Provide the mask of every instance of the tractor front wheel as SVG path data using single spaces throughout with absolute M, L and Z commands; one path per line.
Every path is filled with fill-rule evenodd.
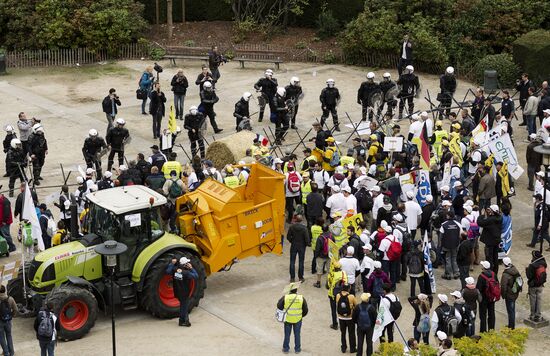
M 46 301 L 47 303 L 51 302 L 54 306 L 54 312 L 59 317 L 60 324 L 59 339 L 72 340 L 78 339 L 87 334 L 94 325 L 98 314 L 98 306 L 97 301 L 92 293 L 88 289 L 68 284 L 70 285 L 62 285 L 53 289 L 49 294 Z
M 196 280 L 191 281 L 190 292 L 189 313 L 193 307 L 198 306 L 200 300 L 204 295 L 204 290 L 206 287 L 206 274 L 204 266 L 199 258 L 190 252 L 184 251 L 171 251 L 162 255 L 152 264 L 147 273 L 146 278 L 141 296 L 141 303 L 142 307 L 153 315 L 162 318 L 173 318 L 179 316 L 179 300 L 174 294 L 172 276 L 165 273 L 166 268 L 174 258 L 178 260 L 182 257 L 186 257 L 190 259 L 193 267 L 199 276 Z

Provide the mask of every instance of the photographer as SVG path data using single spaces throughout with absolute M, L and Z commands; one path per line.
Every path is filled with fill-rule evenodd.
M 196 82 L 195 80 L 195 84 L 199 86 L 199 93 L 203 91 L 204 89 L 204 83 L 207 82 L 211 83 L 213 87 L 216 82 L 216 81 L 213 77 L 212 73 L 208 71 L 208 67 L 205 65 L 202 66 L 202 71 L 198 76 Z
M 477 218 L 477 224 L 484 229 L 481 233 L 480 241 L 485 244 L 485 258 L 491 264 L 491 268 L 497 275 L 498 271 L 498 251 L 501 240 L 501 235 L 502 217 L 500 213 L 498 205 L 491 205 L 490 207 L 482 211 L 481 215 Z
M 222 65 L 227 62 L 227 59 L 219 53 L 218 48 L 217 46 L 213 46 L 210 52 L 209 53 L 208 64 L 209 62 L 209 68 L 212 74 L 213 80 L 218 81 L 221 76 L 220 72 L 219 71 L 219 66 Z
M 191 323 L 189 322 L 188 311 L 189 303 L 191 295 L 191 286 L 195 283 L 198 278 L 198 274 L 194 269 L 189 258 L 185 257 L 181 257 L 178 261 L 175 257 L 167 267 L 165 273 L 173 276 L 173 284 L 174 294 L 178 299 L 180 303 L 180 307 L 179 326 L 191 327 Z
M 162 118 L 165 116 L 165 105 L 166 99 L 165 95 L 161 90 L 160 83 L 155 82 L 154 89 L 151 93 L 150 114 L 152 115 L 153 123 L 152 127 L 153 133 L 153 138 L 156 139 L 160 137 L 160 130 Z
M 174 95 L 174 105 L 176 113 L 176 119 L 183 120 L 184 105 L 184 101 L 186 93 L 188 86 L 188 81 L 183 73 L 183 69 L 179 68 L 177 73 L 172 79 L 171 84 Z
M 112 88 L 109 91 L 109 95 L 104 98 L 102 104 L 103 111 L 106 115 L 108 123 L 107 131 L 113 127 L 113 122 L 115 119 L 118 111 L 116 107 L 121 105 L 118 95 L 116 93 L 116 89 Z

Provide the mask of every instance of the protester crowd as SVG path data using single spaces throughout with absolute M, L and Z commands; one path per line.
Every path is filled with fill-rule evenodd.
M 310 246 L 313 254 L 311 270 L 320 293 L 327 293 L 330 327 L 341 331 L 341 351 L 371 355 L 374 341 L 393 341 L 402 309 L 408 306 L 394 294 L 400 284 L 408 294 L 408 304 L 414 311 L 413 338 L 406 343 L 412 352 L 419 342 L 435 343 L 443 354 L 451 355 L 452 338 L 469 337 L 495 328 L 495 304 L 503 299 L 508 315 L 508 328 L 515 328 L 515 301 L 522 292 L 529 294 L 531 306 L 530 320 L 542 321 L 541 303 L 547 265 L 541 251 L 532 251 L 532 261 L 524 270 L 515 266 L 507 255 L 511 248 L 512 204 L 516 189 L 514 175 L 518 168 L 490 148 L 494 140 L 514 139 L 511 121 L 516 114 L 512 94 L 504 90 L 501 98 L 486 96 L 480 87 L 471 106 L 452 109 L 457 82 L 452 66 L 440 78 L 439 106 L 430 112 L 413 112 L 420 85 L 413 67 L 408 63 L 395 83 L 387 72 L 379 84 L 371 71 L 358 90 L 357 101 L 363 108 L 363 129 L 354 128 L 352 146 L 337 141 L 341 129 L 337 109 L 341 97 L 332 78 L 320 94 L 321 121 L 313 123 L 314 147 L 304 149 L 302 158 L 290 150 L 277 157 L 276 145 L 281 145 L 296 122 L 303 91 L 296 76 L 285 87 L 279 86 L 271 69 L 253 86 L 259 93 L 259 121 L 263 120 L 267 105 L 276 128 L 272 148 L 259 134 L 236 167 L 228 165 L 219 170 L 205 157 L 206 116 L 215 133 L 219 133 L 214 106 L 219 99 L 214 92 L 223 58 L 213 49 L 209 66 L 205 66 L 195 82 L 200 91 L 201 105 L 184 110 L 184 101 L 189 82 L 180 69 L 171 81 L 175 107 L 166 129 L 161 129 L 167 100 L 149 66 L 138 81 L 143 115 L 150 100 L 154 144 L 133 159 L 125 157 L 125 147 L 132 139 L 124 118 L 116 118 L 121 101 L 113 87 L 101 104 L 107 118 L 107 132 L 104 140 L 96 129 L 91 129 L 81 148 L 87 168 L 76 178 L 76 189 L 65 181 L 56 205 L 58 220 L 30 187 L 39 186 L 48 148 L 41 122 L 20 112 L 16 127 L 7 125 L 4 146 L 10 198 L 14 196 L 15 181 L 22 181 L 12 214 L 20 220 L 19 237 L 30 260 L 35 250 L 28 219 L 23 218 L 23 204 L 33 201 L 42 232 L 43 250 L 64 243 L 87 232 L 88 194 L 113 187 L 142 184 L 166 196 L 168 201 L 161 213 L 166 231 L 176 231 L 175 199 L 196 188 L 206 179 L 214 179 L 232 188 L 246 184 L 250 171 L 244 164 L 264 164 L 284 175 L 287 240 L 290 244 L 290 290 L 276 305 L 286 317 L 283 351 L 288 353 L 291 330 L 295 333 L 295 352 L 301 352 L 300 337 L 302 319 L 309 311 L 304 297 L 296 293 L 306 276 L 304 260 Z M 519 101 L 530 138 L 527 153 L 529 187 L 534 193 L 534 230 L 530 248 L 543 239 L 550 243 L 545 197 L 544 173 L 540 172 L 541 158 L 533 149 L 547 140 L 550 133 L 550 107 L 546 88 L 536 89 L 525 73 L 518 85 Z M 249 102 L 252 94 L 246 91 L 235 105 L 235 130 L 252 129 Z M 189 164 L 182 165 L 173 149 L 181 129 L 175 120 L 183 120 L 192 149 Z M 8 228 L 13 223 L 10 199 L 2 195 L 2 233 L 12 253 L 16 248 Z M 455 280 L 455 290 L 449 295 L 436 292 L 439 279 Z M 392 118 L 397 107 L 397 117 L 411 120 L 407 133 Z M 106 171 L 102 170 L 101 157 L 109 152 Z M 2 341 L 5 356 L 14 351 Z M 396 143 L 399 149 L 387 149 L 388 142 Z M 76 225 L 70 221 L 75 212 L 79 217 Z M 535 117 L 540 117 L 540 128 L 537 132 Z M 533 115 L 533 105 L 542 110 Z M 482 272 L 472 273 L 478 264 Z M 115 153 L 119 164 L 114 168 Z M 499 274 L 500 259 L 504 267 Z

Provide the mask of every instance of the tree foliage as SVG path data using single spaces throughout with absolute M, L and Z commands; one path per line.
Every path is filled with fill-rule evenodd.
M 137 39 L 147 25 L 141 15 L 144 6 L 132 0 L 37 0 L 33 1 L 3 0 L 0 4 L 0 27 L 4 37 L 0 38 L 5 46 L 9 48 L 65 48 L 86 47 L 92 50 L 106 49 L 113 51 L 121 44 L 128 43 Z M 4 27 L 8 32 L 4 32 Z
M 308 4 L 308 0 L 273 0 L 269 1 L 261 0 L 223 0 L 227 3 L 230 3 L 234 16 L 235 22 L 247 21 L 251 21 L 255 23 L 270 26 L 284 25 L 285 27 L 288 23 L 288 17 L 290 14 L 299 15 L 303 14 L 303 7 Z

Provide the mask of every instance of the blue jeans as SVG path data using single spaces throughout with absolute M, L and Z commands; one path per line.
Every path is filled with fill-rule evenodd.
M 39 342 L 41 351 L 41 356 L 54 356 L 54 351 L 56 342 L 57 341 L 53 340 L 49 342 L 43 342 L 41 341 Z
M 290 252 L 290 266 L 289 270 L 290 274 L 290 278 L 293 279 L 295 278 L 295 267 L 296 257 L 298 254 L 298 278 L 303 280 L 304 276 L 304 266 L 305 252 L 305 248 L 303 249 L 296 249 L 291 247 Z
M 526 121 L 528 133 L 529 135 L 533 133 L 536 133 L 536 115 L 527 115 L 526 117 Z
M 417 342 L 421 342 L 420 341 L 421 336 L 424 343 L 424 344 L 428 345 L 429 343 L 429 332 L 425 333 L 421 333 L 417 330 L 415 326 L 413 326 L 413 332 L 414 338 Z
M 16 250 L 16 247 L 13 242 L 10 232 L 10 225 L 7 225 L 7 224 L 0 227 L 0 235 L 5 238 L 8 245 L 10 253 L 11 252 Z
M 182 322 L 188 322 L 189 320 L 188 314 L 189 298 L 180 298 L 180 308 L 179 321 Z
M 146 89 L 146 95 L 145 99 L 142 100 L 142 106 L 141 104 L 142 113 L 146 113 L 145 107 L 146 107 L 147 100 L 149 97 L 150 91 L 151 93 L 151 88 L 147 88 L 149 89 Z
M 515 309 L 515 300 L 507 299 L 505 299 L 506 308 L 508 316 L 508 323 L 507 327 L 511 329 L 515 329 L 515 314 L 516 316 Z
M 291 331 L 294 330 L 294 342 L 295 346 L 294 348 L 295 352 L 301 352 L 301 330 L 302 320 L 298 321 L 300 322 L 294 323 L 290 323 L 284 322 L 284 332 L 283 351 L 288 352 L 290 349 L 290 339 Z
M 184 107 L 184 103 L 185 95 L 181 94 L 174 94 L 174 105 L 176 117 L 178 119 L 182 119 L 183 117 Z
M 11 331 L 12 327 L 12 321 L 11 320 L 7 321 L 0 321 L 0 345 L 2 348 L 4 356 L 10 356 L 14 354 L 13 342 L 12 337 Z

